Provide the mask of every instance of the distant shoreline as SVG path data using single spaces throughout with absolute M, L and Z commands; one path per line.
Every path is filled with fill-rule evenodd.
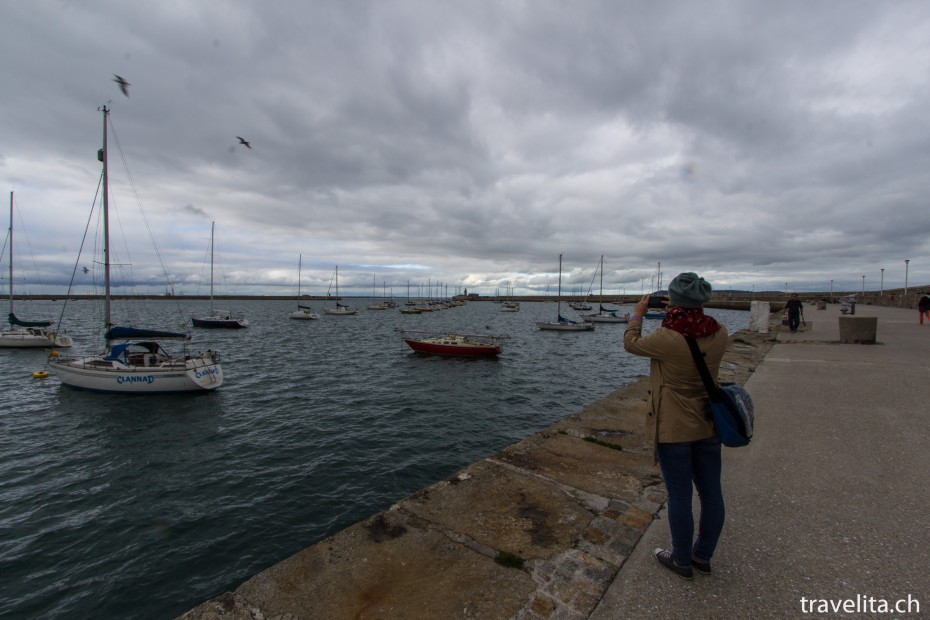
M 860 303 L 911 307 L 921 295 L 930 294 L 930 285 L 909 287 L 906 299 L 902 289 L 885 289 L 881 297 L 877 291 L 844 291 L 804 292 L 798 294 L 804 302 L 835 299 L 851 295 L 857 297 Z M 774 291 L 757 292 L 737 291 L 716 291 L 707 307 L 729 308 L 739 305 L 748 308 L 751 301 L 766 301 L 783 304 L 789 296 L 785 293 Z M 498 295 L 491 296 L 457 295 L 453 299 L 471 302 L 497 302 L 506 301 L 529 302 L 557 302 L 559 297 L 553 295 L 528 295 L 520 296 Z M 204 301 L 211 299 L 209 295 L 191 295 L 140 294 L 136 295 L 112 295 L 113 300 L 124 300 L 128 299 L 147 300 Z M 583 298 L 588 304 L 631 305 L 641 300 L 641 294 L 621 295 L 589 295 Z M 62 294 L 56 295 L 14 294 L 14 300 L 41 300 L 50 301 L 103 299 L 102 294 Z M 214 301 L 256 300 L 261 301 L 296 301 L 295 295 L 213 295 Z M 300 301 L 335 301 L 339 299 L 382 299 L 376 295 L 343 295 L 336 297 L 325 295 L 300 295 Z M 581 297 L 564 295 L 561 300 L 565 303 L 580 301 Z M 404 305 L 406 297 L 394 295 L 393 300 Z M 411 299 L 416 303 L 428 303 L 428 298 L 419 297 Z

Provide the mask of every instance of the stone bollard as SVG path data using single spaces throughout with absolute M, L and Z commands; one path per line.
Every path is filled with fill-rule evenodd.
M 854 344 L 875 344 L 877 333 L 877 317 L 851 317 L 841 316 L 839 319 L 839 338 L 841 343 Z
M 771 310 L 769 302 L 759 301 L 751 301 L 750 312 L 749 331 L 761 333 L 768 333 Z

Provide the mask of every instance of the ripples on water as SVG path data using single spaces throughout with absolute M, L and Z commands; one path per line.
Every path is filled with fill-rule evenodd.
M 292 302 L 251 300 L 226 303 L 230 308 L 244 311 L 252 326 L 238 331 L 195 330 L 192 348 L 220 350 L 227 381 L 211 394 L 134 397 L 85 393 L 62 387 L 55 378 L 34 382 L 30 373 L 43 367 L 45 355 L 42 351 L 0 350 L 0 385 L 4 404 L 0 424 L 0 609 L 7 618 L 68 617 L 171 618 L 236 585 L 268 566 L 557 421 L 649 371 L 646 360 L 629 356 L 622 350 L 623 325 L 600 325 L 591 333 L 538 332 L 533 321 L 555 318 L 555 303 L 522 303 L 520 313 L 502 313 L 498 304 L 480 302 L 424 315 L 402 315 L 396 310 L 366 311 L 367 300 L 353 300 L 361 310 L 356 317 L 323 316 L 319 321 L 287 320 Z M 507 334 L 504 353 L 499 359 L 448 359 L 412 353 L 396 331 L 401 327 Z M 138 325 L 171 329 L 200 305 L 163 300 L 135 304 Z M 92 328 L 93 302 L 70 302 L 66 324 L 75 338 L 74 353 L 93 353 L 100 343 Z M 749 324 L 747 312 L 708 310 L 733 331 Z M 43 302 L 19 302 L 22 316 L 45 316 L 59 309 Z

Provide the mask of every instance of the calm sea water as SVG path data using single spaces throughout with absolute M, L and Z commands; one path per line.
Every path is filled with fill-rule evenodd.
M 0 616 L 12 618 L 172 618 L 218 594 L 231 589 L 264 568 L 553 423 L 648 372 L 647 361 L 627 355 L 622 348 L 623 325 L 600 325 L 591 333 L 539 332 L 533 321 L 555 319 L 556 303 L 523 303 L 519 313 L 504 313 L 499 305 L 484 301 L 420 316 L 364 309 L 371 300 L 352 300 L 361 310 L 356 317 L 323 316 L 318 322 L 286 319 L 293 302 L 248 300 L 223 303 L 225 308 L 244 311 L 252 326 L 238 331 L 195 330 L 192 348 L 220 350 L 226 381 L 222 389 L 210 394 L 131 397 L 88 393 L 62 387 L 55 378 L 33 381 L 31 373 L 44 367 L 45 352 L 0 350 L 0 584 Z M 499 359 L 457 359 L 418 355 L 404 345 L 397 330 L 404 327 L 502 334 L 510 336 Z M 133 303 L 133 323 L 170 330 L 206 304 L 161 300 Z M 65 324 L 75 339 L 74 353 L 95 352 L 100 344 L 94 301 L 69 302 Z M 17 302 L 17 314 L 23 317 L 57 316 L 61 303 Z M 747 327 L 747 312 L 708 310 L 733 331 Z

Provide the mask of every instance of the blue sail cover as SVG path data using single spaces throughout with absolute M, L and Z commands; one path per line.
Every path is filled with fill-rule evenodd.
M 16 325 L 22 327 L 48 327 L 53 323 L 50 321 L 26 321 L 18 319 L 12 311 L 8 316 L 8 320 L 11 325 Z
M 110 329 L 106 335 L 106 340 L 119 340 L 142 339 L 156 338 L 165 339 L 181 339 L 185 340 L 190 339 L 190 335 L 185 333 L 170 332 L 129 327 L 116 326 Z

